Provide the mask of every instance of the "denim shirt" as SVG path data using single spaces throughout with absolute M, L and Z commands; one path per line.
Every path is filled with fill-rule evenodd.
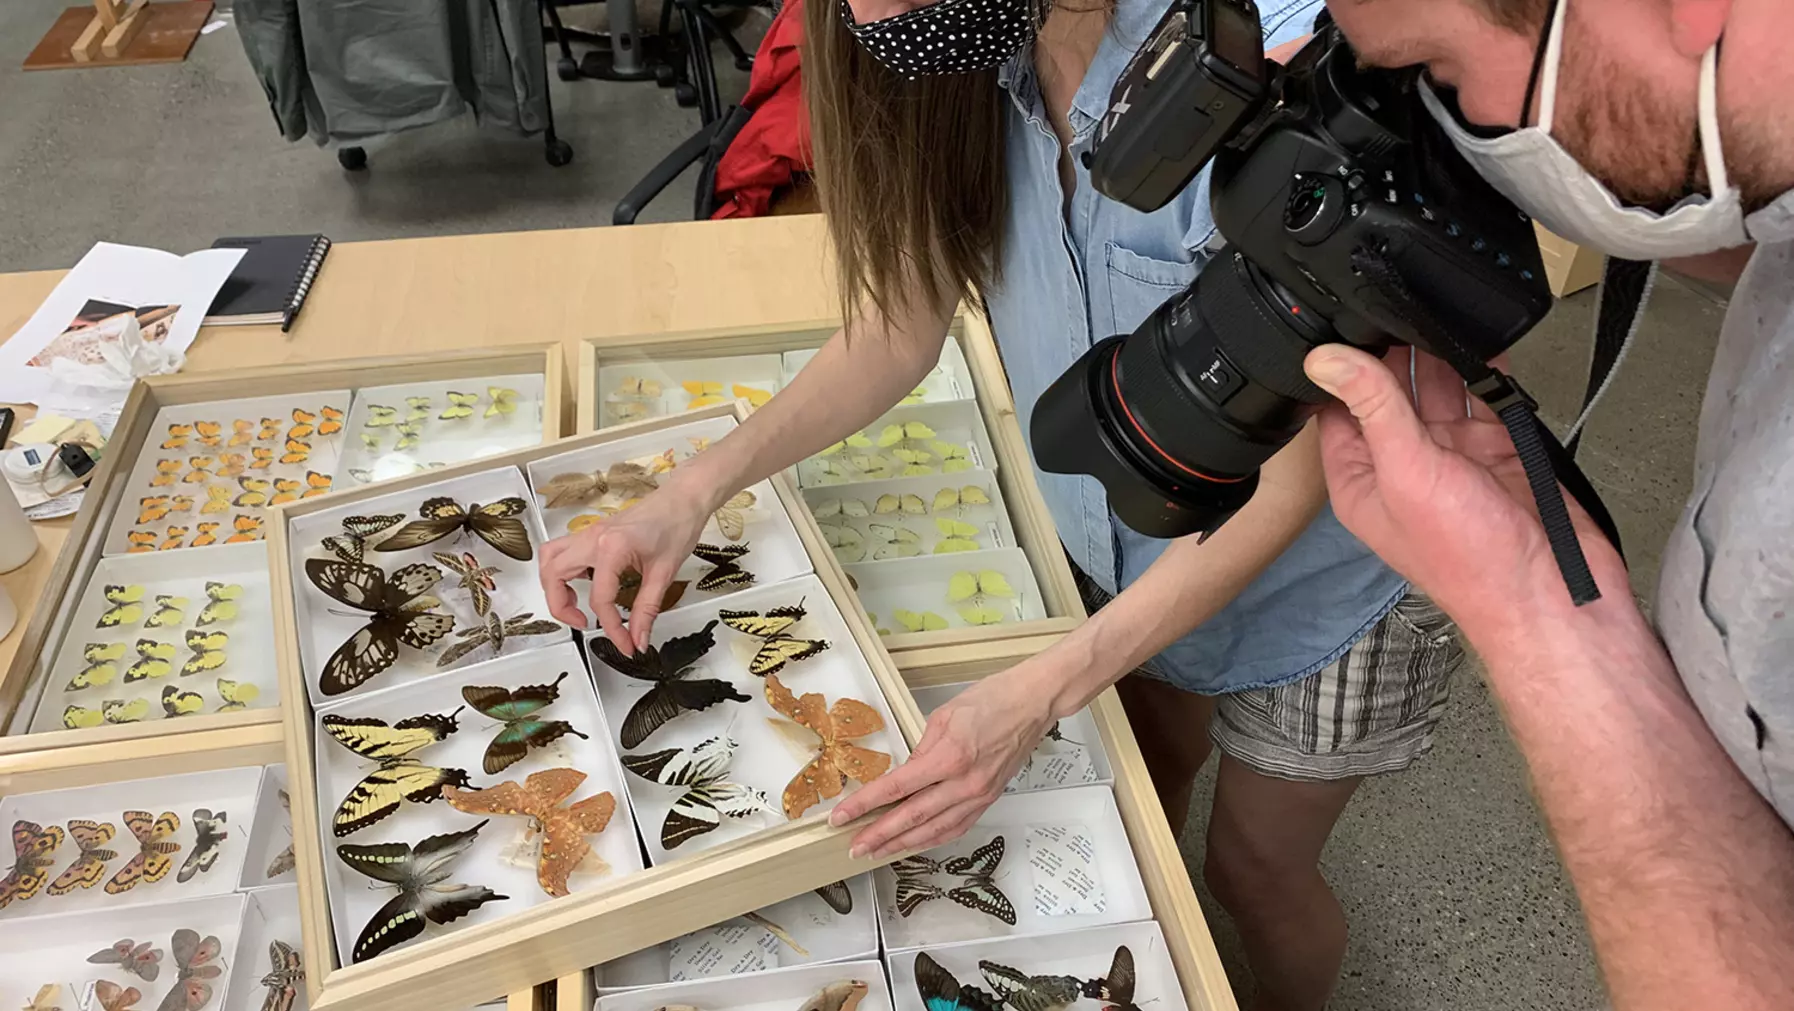
M 1011 199 L 1000 282 L 986 292 L 991 320 L 1025 433 L 1034 403 L 1047 386 L 1100 339 L 1134 330 L 1156 307 L 1193 281 L 1216 233 L 1209 211 L 1207 171 L 1164 207 L 1148 215 L 1095 192 L 1078 156 L 1088 149 L 1114 83 L 1168 5 L 1168 0 L 1121 0 L 1070 110 L 1077 189 L 1065 200 L 1059 175 L 1060 147 L 1041 98 L 1030 49 L 1023 49 L 998 75 L 1013 105 L 1007 109 L 1007 162 Z M 1189 691 L 1221 693 L 1283 683 L 1309 675 L 1333 661 L 1393 607 L 1407 585 L 1341 526 L 1327 507 L 1286 552 L 1218 614 L 1164 651 L 1152 664 L 1154 671 Z M 1105 589 L 1113 593 L 1137 579 L 1171 542 L 1138 535 L 1112 516 L 1101 485 L 1092 478 L 1039 472 L 1039 482 L 1070 558 Z M 1323 0 L 1259 0 L 1267 48 L 1307 34 Z

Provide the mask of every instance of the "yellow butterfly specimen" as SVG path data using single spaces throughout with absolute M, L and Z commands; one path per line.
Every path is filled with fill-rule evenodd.
M 607 401 L 606 408 L 613 422 L 627 422 L 648 417 L 649 409 L 647 404 L 635 401 Z
M 422 431 L 422 426 L 415 422 L 402 422 L 395 427 L 399 437 L 394 448 L 398 450 L 405 450 L 416 446 L 420 442 Z
M 140 499 L 140 510 L 137 523 L 142 524 L 155 522 L 167 516 L 170 510 L 170 497 L 165 495 L 147 497 Z
M 940 554 L 978 550 L 976 539 L 980 528 L 965 521 L 946 517 L 935 517 L 935 525 L 943 536 L 933 548 L 933 554 Z
M 389 427 L 397 423 L 397 411 L 396 407 L 369 404 L 363 424 L 365 428 L 374 428 Z
M 318 434 L 322 436 L 329 436 L 341 431 L 343 426 L 344 414 L 342 410 L 327 405 L 320 408 L 322 418 L 317 427 Z
M 200 483 L 208 481 L 213 477 L 209 469 L 216 464 L 216 458 L 211 456 L 196 456 L 188 458 L 188 464 L 191 469 L 181 478 L 184 483 Z
M 196 525 L 196 532 L 189 544 L 190 547 L 196 547 L 209 546 L 217 543 L 216 532 L 221 524 L 217 522 L 201 522 Z
M 64 1011 L 56 1002 L 63 985 L 55 983 L 46 983 L 39 987 L 35 995 L 28 1004 L 23 1006 L 23 1011 Z
M 900 474 L 905 477 L 924 476 L 934 473 L 934 468 L 931 463 L 933 455 L 926 451 L 899 447 L 893 450 L 893 454 L 903 465 Z
M 184 610 L 189 602 L 188 598 L 160 593 L 155 598 L 156 609 L 145 622 L 145 627 L 170 627 L 180 625 L 184 619 Z
M 947 600 L 967 623 L 974 625 L 986 625 L 999 623 L 1013 616 L 1013 606 L 997 606 L 996 600 L 1013 601 L 1018 595 L 1003 574 L 994 570 L 958 571 L 950 577 Z
M 967 446 L 933 439 L 930 444 L 933 449 L 941 458 L 940 470 L 944 473 L 954 473 L 971 469 L 973 465 Z
M 947 487 L 936 492 L 932 504 L 932 512 L 939 513 L 962 507 L 973 507 L 991 505 L 991 500 L 983 488 L 975 485 L 967 485 L 959 488 Z
M 192 433 L 192 426 L 188 424 L 170 424 L 168 428 L 169 436 L 159 445 L 162 449 L 167 450 L 180 449 L 185 447 Z
M 182 469 L 182 461 L 178 459 L 157 459 L 156 464 L 156 473 L 149 483 L 154 487 L 166 487 L 175 484 Z
M 776 607 L 764 612 L 721 610 L 717 616 L 727 627 L 763 640 L 749 664 L 749 673 L 762 677 L 777 673 L 790 664 L 812 657 L 829 648 L 828 641 L 821 639 L 796 638 L 789 631 L 806 617 L 807 611 L 799 604 Z
M 620 379 L 615 391 L 618 395 L 654 398 L 660 397 L 663 392 L 662 384 L 658 381 L 651 378 L 633 377 L 625 377 Z
M 249 469 L 260 470 L 268 470 L 274 462 L 274 452 L 272 447 L 260 446 L 251 447 L 252 459 L 249 465 Z
M 926 514 L 927 508 L 921 497 L 910 493 L 902 494 L 884 494 L 879 496 L 874 505 L 874 512 L 879 515 L 891 515 L 899 512 L 918 516 Z
M 291 415 L 294 424 L 287 430 L 287 437 L 288 441 L 308 439 L 315 433 L 317 417 L 314 413 L 295 408 Z
M 724 537 L 731 541 L 740 541 L 745 531 L 746 511 L 754 506 L 757 500 L 753 492 L 744 490 L 732 497 L 714 514 L 720 530 Z
M 268 479 L 243 477 L 237 480 L 242 492 L 232 500 L 232 505 L 246 508 L 268 504 L 268 494 L 273 484 Z
M 449 404 L 437 417 L 442 420 L 453 420 L 472 417 L 474 406 L 479 403 L 480 397 L 479 393 L 466 393 L 448 390 L 447 395 Z
M 689 380 L 682 382 L 681 386 L 691 398 L 687 405 L 688 410 L 723 403 L 723 386 L 721 382 Z
M 260 428 L 257 437 L 258 441 L 273 441 L 279 437 L 282 423 L 279 419 L 271 418 L 263 418 L 260 422 Z
M 517 407 L 518 391 L 508 388 L 488 386 L 488 395 L 491 402 L 484 413 L 484 417 L 489 418 L 501 415 L 506 415 L 514 413 Z
M 206 487 L 207 497 L 205 502 L 200 508 L 200 514 L 213 514 L 227 512 L 232 504 L 232 496 L 228 486 L 213 484 Z
M 205 446 L 215 448 L 222 444 L 222 425 L 216 421 L 194 421 L 194 427 L 196 434 L 195 440 Z
M 164 538 L 157 548 L 158 551 L 174 550 L 182 547 L 189 532 L 188 528 L 184 526 L 170 526 L 166 528 Z
M 331 490 L 333 480 L 331 476 L 318 473 L 314 471 L 307 471 L 305 476 L 306 488 L 301 494 L 300 498 L 309 498 L 324 494 Z
M 209 601 L 199 614 L 195 622 L 195 627 L 203 627 L 217 622 L 233 620 L 238 614 L 238 602 L 243 592 L 242 585 L 207 581 L 205 585 L 205 592 Z
M 185 637 L 186 644 L 194 655 L 182 666 L 181 675 L 187 676 L 220 668 L 228 660 L 224 651 L 230 637 L 223 631 L 206 632 L 196 629 L 189 629 Z
M 144 593 L 144 586 L 136 584 L 126 585 L 109 584 L 103 587 L 103 596 L 112 606 L 102 613 L 95 626 L 99 628 L 109 628 L 134 624 L 143 616 L 141 603 Z
M 374 432 L 362 432 L 360 435 L 360 440 L 366 449 L 373 452 L 378 452 L 381 448 L 383 439 L 381 434 Z
M 65 687 L 65 691 L 79 691 L 89 687 L 110 684 L 117 673 L 116 661 L 122 657 L 126 648 L 126 643 L 114 643 L 88 643 L 83 648 L 83 657 L 87 665 L 73 676 Z
M 888 424 L 880 432 L 876 443 L 882 448 L 889 448 L 907 440 L 933 439 L 937 433 L 923 421 L 910 421 L 899 424 Z
M 920 403 L 924 401 L 926 396 L 926 386 L 918 386 L 898 402 L 903 405 L 908 405 Z
M 89 729 L 103 725 L 105 721 L 102 711 L 78 705 L 68 705 L 65 709 L 62 719 L 63 726 L 67 729 Z
M 938 631 L 948 628 L 948 622 L 943 616 L 931 611 L 915 612 L 903 609 L 895 609 L 892 617 L 910 633 Z
M 172 669 L 171 662 L 175 655 L 175 646 L 170 643 L 162 643 L 152 639 L 140 638 L 134 644 L 140 659 L 129 667 L 124 674 L 124 683 L 128 684 L 151 678 L 159 678 L 168 675 Z
M 101 703 L 101 711 L 104 721 L 113 724 L 121 724 L 141 721 L 149 713 L 149 702 L 144 699 L 136 699 L 127 703 L 117 700 L 106 700 Z
M 139 553 L 152 552 L 157 549 L 158 537 L 151 531 L 138 531 L 134 530 L 127 533 L 128 542 L 127 553 Z
M 817 456 L 829 456 L 840 452 L 849 447 L 857 449 L 868 449 L 873 448 L 874 444 L 871 438 L 861 433 L 856 433 L 843 440 L 830 445 L 819 452 Z
M 848 461 L 854 472 L 861 479 L 880 479 L 893 476 L 896 467 L 891 459 L 876 453 L 870 454 L 854 454 L 849 456 Z
M 235 419 L 233 423 L 233 433 L 227 444 L 232 447 L 242 446 L 253 442 L 255 438 L 256 428 L 255 422 L 244 419 Z
M 773 398 L 773 393 L 764 389 L 740 384 L 732 384 L 731 391 L 734 397 L 747 400 L 753 408 L 758 408 L 763 406 Z
M 223 701 L 217 712 L 239 711 L 247 708 L 259 698 L 260 690 L 258 686 L 252 683 L 234 681 L 220 678 L 217 682 L 217 688 Z
M 306 462 L 309 458 L 311 450 L 310 444 L 288 436 L 285 446 L 285 451 L 279 458 L 279 462 L 283 464 L 297 464 Z
M 163 688 L 161 700 L 166 716 L 173 717 L 188 715 L 200 712 L 204 709 L 205 703 L 203 698 L 199 693 L 182 689 L 175 685 L 168 685 Z
M 859 531 L 851 527 L 825 523 L 820 525 L 826 541 L 839 561 L 845 564 L 853 564 L 864 560 L 866 552 L 864 539 Z
M 922 553 L 920 537 L 916 532 L 906 527 L 874 523 L 867 527 L 878 542 L 873 552 L 873 560 L 886 560 L 918 556 Z
M 840 521 L 848 519 L 864 518 L 870 515 L 870 509 L 865 501 L 853 498 L 831 498 L 812 503 L 811 512 L 820 522 Z
M 412 396 L 406 398 L 407 412 L 405 420 L 415 422 L 427 418 L 432 409 L 432 402 L 429 396 Z

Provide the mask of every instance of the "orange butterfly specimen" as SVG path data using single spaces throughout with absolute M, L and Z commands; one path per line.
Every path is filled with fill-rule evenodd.
M 139 850 L 104 886 L 105 893 L 115 895 L 131 890 L 140 882 L 153 883 L 163 878 L 173 867 L 171 856 L 183 847 L 169 838 L 179 831 L 181 823 L 179 816 L 170 810 L 156 817 L 147 811 L 133 810 L 123 812 L 123 820 L 139 845 Z
M 881 731 L 885 725 L 879 713 L 868 704 L 851 698 L 839 698 L 832 707 L 826 709 L 823 695 L 811 692 L 797 698 L 771 673 L 765 679 L 765 698 L 775 711 L 817 735 L 821 740 L 818 754 L 787 784 L 781 800 L 788 819 L 796 819 L 815 804 L 838 795 L 849 778 L 863 784 L 879 778 L 891 767 L 891 755 L 853 745 L 850 740 Z
M 256 430 L 256 426 L 253 421 L 242 419 L 235 419 L 233 423 L 233 433 L 229 440 L 227 445 L 234 447 L 246 445 L 254 441 Z
M 276 477 L 273 482 L 275 492 L 269 500 L 269 504 L 278 505 L 297 500 L 302 486 L 299 480 Z
M 279 457 L 279 462 L 283 464 L 297 464 L 306 462 L 309 458 L 311 450 L 310 444 L 289 436 L 285 445 L 285 452 Z
M 560 806 L 587 778 L 585 773 L 571 768 L 555 768 L 531 774 L 520 787 L 514 780 L 479 790 L 462 789 L 451 784 L 442 786 L 442 797 L 453 807 L 465 813 L 524 816 L 532 819 L 531 832 L 543 834 L 537 865 L 538 883 L 550 897 L 567 896 L 569 875 L 592 853 L 585 836 L 604 831 L 617 805 L 611 792 L 603 792 L 564 807 Z M 598 874 L 609 868 L 595 856 Z
M 220 485 L 208 485 L 206 489 L 207 493 L 207 500 L 200 508 L 201 514 L 214 514 L 228 511 L 231 504 L 231 494 L 228 487 Z
M 168 515 L 170 501 L 168 495 L 147 497 L 140 499 L 140 511 L 137 523 L 142 524 L 158 521 Z
M 317 414 L 296 408 L 292 412 L 293 426 L 287 430 L 287 439 L 292 440 L 309 438 L 316 430 Z
M 332 435 L 341 430 L 343 426 L 344 412 L 340 409 L 328 406 L 322 406 L 321 411 L 323 419 L 317 426 L 318 434 L 325 436 Z
M 170 424 L 168 427 L 169 435 L 161 444 L 161 448 L 167 450 L 184 448 L 192 433 L 192 426 L 184 424 Z
M 184 526 L 171 526 L 166 529 L 165 539 L 157 546 L 159 551 L 178 549 L 182 547 L 189 532 L 188 528 Z
M 274 451 L 272 447 L 254 446 L 252 450 L 252 460 L 248 465 L 250 469 L 265 470 L 271 467 L 274 461 Z
M 222 440 L 222 427 L 220 423 L 215 421 L 195 421 L 194 426 L 197 433 L 196 441 L 208 447 L 218 447 Z
M 173 485 L 182 469 L 182 462 L 177 459 L 159 459 L 156 464 L 156 474 L 149 483 L 154 487 L 163 487 Z
M 175 514 L 184 514 L 192 511 L 194 504 L 194 497 L 187 495 L 173 495 L 170 500 L 169 512 Z
M 196 547 L 208 546 L 217 543 L 216 532 L 220 524 L 216 522 L 203 522 L 197 524 L 197 530 L 189 546 Z
M 261 540 L 263 521 L 261 516 L 236 515 L 233 521 L 234 532 L 230 537 L 226 538 L 225 543 L 241 543 Z
M 273 441 L 279 437 L 282 423 L 279 419 L 271 418 L 262 418 L 260 424 L 260 429 L 257 437 L 259 441 Z
M 216 462 L 216 458 L 209 456 L 197 456 L 189 458 L 188 463 L 191 469 L 181 479 L 186 483 L 200 483 L 210 480 L 212 476 L 210 469 Z
M 301 498 L 309 498 L 328 493 L 332 486 L 332 477 L 312 471 L 307 471 L 306 476 L 307 489 L 301 494 Z
M 230 478 L 235 477 L 243 473 L 248 465 L 245 456 L 240 453 L 226 453 L 220 455 L 218 467 L 214 473 L 220 478 Z
M 127 535 L 128 546 L 127 553 L 142 553 L 155 551 L 158 543 L 158 536 L 152 531 L 142 531 L 132 530 Z

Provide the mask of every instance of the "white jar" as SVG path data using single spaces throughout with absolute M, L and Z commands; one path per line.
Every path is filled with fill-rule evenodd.
M 38 548 L 36 531 L 24 513 L 9 483 L 0 479 L 0 573 L 11 571 L 23 565 L 32 558 Z

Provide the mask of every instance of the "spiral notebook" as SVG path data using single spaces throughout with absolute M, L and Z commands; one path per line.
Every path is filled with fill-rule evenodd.
M 301 309 L 332 243 L 322 234 L 220 238 L 212 248 L 239 248 L 248 250 L 213 302 L 204 321 L 206 325 L 280 324 L 286 330 Z

